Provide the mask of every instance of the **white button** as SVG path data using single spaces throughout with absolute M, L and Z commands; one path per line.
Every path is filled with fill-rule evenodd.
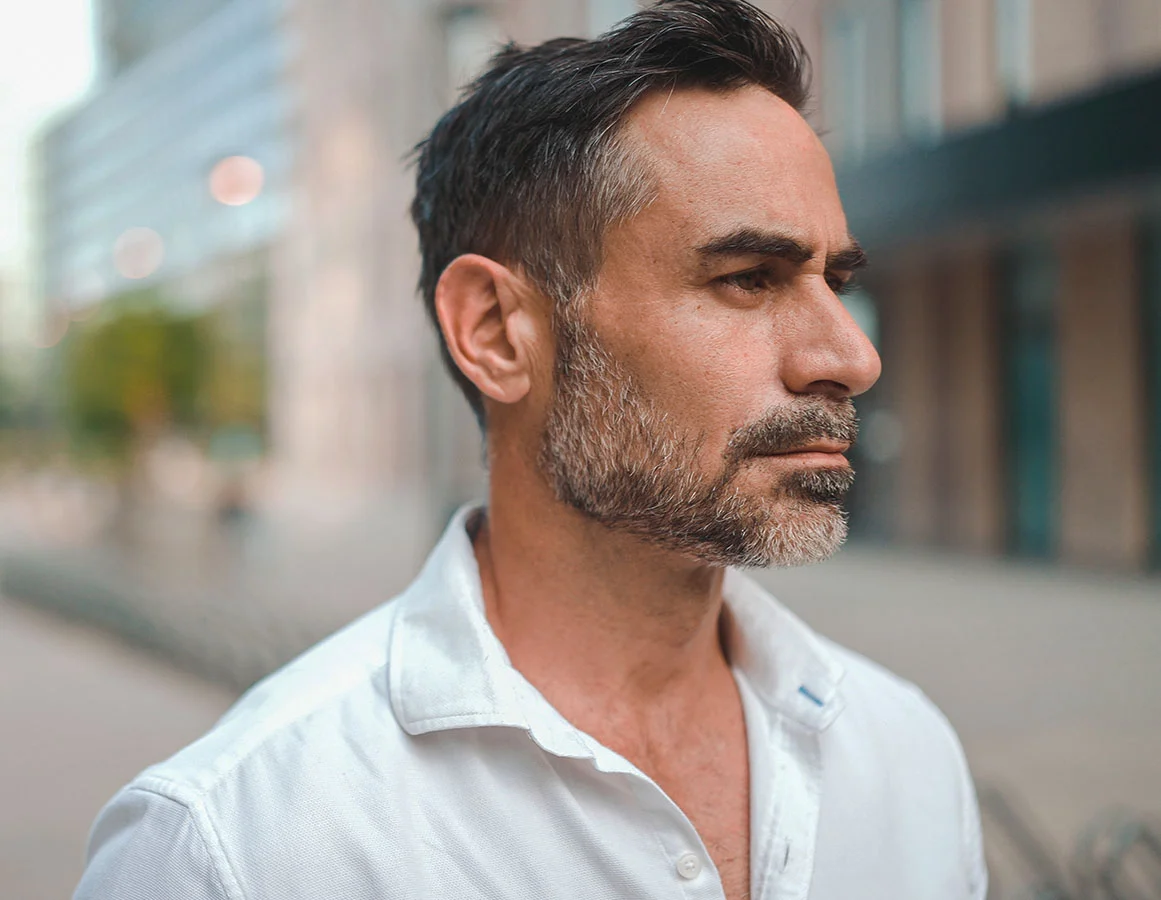
M 702 869 L 702 865 L 701 861 L 697 855 L 691 852 L 686 852 L 678 859 L 676 867 L 678 873 L 683 879 L 691 880 L 697 877 L 700 873 Z

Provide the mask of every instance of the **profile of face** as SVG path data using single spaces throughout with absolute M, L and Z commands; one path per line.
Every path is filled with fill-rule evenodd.
M 786 103 L 756 86 L 725 92 L 686 90 L 648 96 L 631 112 L 622 136 L 641 156 L 655 184 L 654 199 L 644 210 L 608 230 L 601 269 L 594 289 L 554 309 L 555 351 L 552 392 L 543 420 L 538 466 L 558 497 L 597 522 L 713 565 L 802 565 L 828 557 L 847 536 L 842 501 L 854 478 L 844 453 L 858 433 L 852 397 L 868 389 L 879 377 L 879 358 L 838 297 L 863 258 L 849 235 L 828 156 L 808 124 Z

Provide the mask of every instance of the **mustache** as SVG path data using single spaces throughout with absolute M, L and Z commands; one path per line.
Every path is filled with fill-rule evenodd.
M 847 399 L 839 401 L 809 401 L 797 402 L 774 410 L 759 421 L 739 428 L 731 435 L 726 454 L 733 463 L 752 457 L 791 452 L 805 445 L 824 440 L 852 444 L 857 440 L 859 425 L 853 400 Z

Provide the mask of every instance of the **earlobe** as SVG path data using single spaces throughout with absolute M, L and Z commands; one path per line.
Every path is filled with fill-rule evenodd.
M 452 261 L 442 273 L 435 292 L 435 306 L 443 336 L 453 360 L 468 379 L 486 396 L 500 403 L 517 403 L 526 396 L 531 386 L 530 355 L 526 345 L 530 337 L 522 319 L 527 317 L 517 285 L 518 278 L 510 269 L 495 261 L 476 254 L 465 254 Z

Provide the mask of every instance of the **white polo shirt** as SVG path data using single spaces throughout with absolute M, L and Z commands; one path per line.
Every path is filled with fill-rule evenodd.
M 714 864 L 689 819 L 657 785 L 628 761 L 570 724 L 512 666 L 484 616 L 480 581 L 462 510 L 453 520 L 419 577 L 402 595 L 358 620 L 251 689 L 208 734 L 169 760 L 144 771 L 104 808 L 94 827 L 78 900 L 385 900 L 447 898 L 598 900 L 719 900 L 724 896 Z M 973 787 L 956 736 L 942 715 L 917 689 L 868 661 L 817 636 L 747 577 L 732 570 L 726 577 L 727 647 L 743 701 L 751 765 L 751 898 L 764 900 L 984 900 L 986 880 Z

